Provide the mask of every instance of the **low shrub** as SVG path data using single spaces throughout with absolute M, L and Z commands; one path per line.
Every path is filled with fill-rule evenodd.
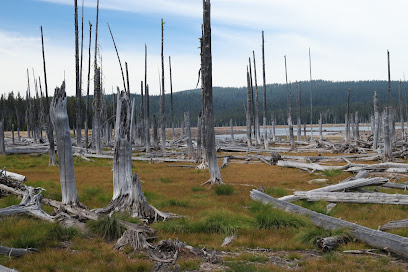
M 118 221 L 115 216 L 106 216 L 102 218 L 97 220 L 90 220 L 87 222 L 87 226 L 91 232 L 96 234 L 108 240 L 113 240 L 117 239 L 121 237 L 125 230 L 125 226 L 124 228 Z
M 234 187 L 230 185 L 224 184 L 213 187 L 215 192 L 218 196 L 222 195 L 232 195 L 234 192 Z

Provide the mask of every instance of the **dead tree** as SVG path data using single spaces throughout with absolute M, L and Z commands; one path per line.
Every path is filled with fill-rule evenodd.
M 157 150 L 159 149 L 158 136 L 158 124 L 157 119 L 155 114 L 153 114 L 153 132 L 152 130 L 153 138 L 153 147 L 156 151 Z
M 359 120 L 358 111 L 355 112 L 354 123 L 354 130 L 355 128 L 354 135 L 354 139 L 355 141 L 359 140 L 360 136 L 359 138 Z
M 255 125 L 254 123 L 255 129 L 256 141 L 257 145 L 261 144 L 260 136 L 259 117 L 259 107 L 258 88 L 257 82 L 256 65 L 255 54 L 253 50 L 253 60 L 254 70 L 255 88 L 255 119 L 254 117 Z
M 4 119 L 3 119 L 1 120 L 0 121 L 0 155 L 6 155 L 5 145 L 4 134 Z
M 254 139 L 255 137 L 255 147 L 257 144 L 256 136 L 255 119 L 255 105 L 254 91 L 252 73 L 252 68 L 251 59 L 249 56 L 249 84 L 250 88 L 251 104 L 251 110 L 250 114 L 251 118 L 251 125 L 250 130 L 253 136 Z M 253 126 L 253 130 L 252 132 L 252 128 Z
M 373 150 L 376 150 L 378 146 L 379 139 L 380 123 L 380 119 L 378 107 L 378 101 L 377 92 L 375 89 L 374 96 L 374 126 L 373 145 Z
M 175 136 L 174 119 L 173 102 L 173 92 L 172 77 L 171 62 L 171 58 L 169 55 L 169 62 L 170 80 L 170 91 L 171 109 L 171 122 L 173 138 L 173 142 L 175 140 Z
M 212 83 L 212 61 L 211 38 L 211 18 L 210 14 L 211 6 L 210 0 L 203 0 L 203 35 L 202 39 L 203 43 L 203 54 L 201 67 L 203 90 L 204 99 L 203 100 L 203 114 L 205 125 L 205 148 L 207 155 L 210 177 L 209 181 L 206 183 L 215 184 L 223 184 L 217 160 L 215 141 L 213 106 Z
M 67 111 L 67 102 L 65 90 L 65 82 L 63 82 L 60 88 L 56 87 L 50 109 L 51 119 L 55 128 L 59 161 L 59 167 L 61 187 L 62 197 L 62 202 L 67 205 L 80 205 L 77 193 L 74 169 L 72 148 L 69 123 Z
M 401 135 L 403 141 L 405 138 L 404 120 L 403 109 L 402 99 L 401 92 L 401 81 L 400 79 L 399 86 L 399 111 L 401 126 L 401 130 L 402 134 Z
M 191 131 L 190 122 L 189 112 L 185 112 L 184 114 L 184 118 L 186 126 L 187 134 L 187 149 L 188 159 L 194 159 L 194 149 L 192 143 Z
M 30 110 L 31 108 L 31 102 L 30 87 L 29 72 L 27 68 L 27 80 L 28 82 L 26 94 L 26 119 L 27 133 L 27 137 L 30 138 L 31 138 L 31 118 L 32 114 Z
M 231 139 L 231 145 L 235 145 L 234 133 L 233 122 L 232 118 L 230 119 L 230 123 Z
M 350 88 L 348 89 L 347 98 L 347 109 L 345 119 L 345 139 L 346 143 L 348 143 L 350 139 L 350 106 L 349 108 L 350 102 Z
M 291 91 L 289 87 L 287 74 L 287 70 L 286 55 L 284 56 L 285 64 L 285 73 L 286 81 L 287 93 L 288 113 L 288 120 L 289 134 L 289 138 L 291 146 L 291 150 L 293 151 L 296 150 L 295 142 L 294 137 L 293 131 L 292 114 L 292 100 Z
M 297 117 L 297 140 L 300 141 L 301 141 L 301 89 L 300 82 L 297 82 L 297 104 L 298 108 Z
M 162 90 L 160 99 L 160 103 L 161 123 L 161 146 L 163 154 L 166 150 L 166 129 L 165 108 L 165 91 L 164 70 L 164 22 L 162 18 L 161 20 L 161 36 L 162 40 L 161 47 L 161 53 L 162 73 L 162 80 L 161 82 L 162 86 Z
M 323 132 L 322 134 L 323 127 L 322 129 L 323 125 L 323 122 L 322 113 L 320 113 L 319 124 L 319 138 L 321 142 L 323 139 Z
M 150 122 L 149 103 L 149 87 L 147 83 L 147 46 L 145 43 L 145 82 L 144 80 L 145 88 L 145 105 L 144 109 L 145 111 L 144 116 L 145 126 L 144 124 L 145 130 L 145 135 L 146 149 L 146 153 L 150 153 L 151 146 L 150 139 Z
M 200 161 L 201 163 L 202 153 L 202 121 L 201 110 L 199 113 L 197 127 L 197 148 L 196 157 L 199 163 Z
M 88 62 L 88 68 L 87 87 L 87 97 L 85 115 L 85 147 L 87 151 L 89 144 L 88 130 L 89 128 L 88 126 L 89 122 L 88 118 L 88 113 L 90 109 L 90 99 L 89 95 L 90 83 L 90 78 L 91 58 L 91 45 L 92 29 L 92 25 L 89 21 L 89 43 Z
M 392 147 L 390 131 L 390 126 L 389 128 L 390 122 L 391 102 L 391 86 L 390 65 L 390 57 L 389 52 L 387 49 L 388 70 L 388 107 L 385 108 L 384 119 L 384 125 L 383 123 L 384 129 L 384 158 L 387 162 L 392 160 Z
M 311 139 L 313 139 L 313 105 L 312 100 L 313 102 L 312 89 L 312 76 L 311 59 L 311 55 L 310 46 L 309 49 L 309 63 L 310 81 L 310 119 L 311 135 Z
M 12 124 L 12 132 L 11 130 L 12 134 L 12 143 L 14 146 L 15 142 L 14 131 L 14 124 Z
M 140 137 L 142 146 L 143 145 L 146 145 L 146 141 L 145 124 L 145 118 L 144 101 L 144 90 L 143 92 L 144 84 L 142 80 L 141 83 L 141 96 L 140 113 L 140 119 L 141 133 Z
M 271 118 L 272 128 L 271 127 L 272 140 L 275 144 L 276 141 L 276 132 L 275 134 L 276 128 L 276 120 L 274 115 L 272 112 L 271 116 L 272 114 Z
M 251 97 L 250 75 L 247 66 L 247 100 L 246 119 L 246 127 L 247 143 L 248 147 L 252 147 L 251 128 L 251 108 L 252 104 Z
M 100 69 L 97 65 L 97 59 L 98 45 L 97 41 L 98 35 L 98 28 L 99 6 L 99 0 L 97 0 L 97 6 L 96 25 L 95 34 L 94 67 L 94 93 L 95 99 L 94 97 L 95 103 L 94 115 L 93 129 L 95 136 L 95 146 L 97 154 L 102 154 L 101 139 L 101 91 Z
M 263 130 L 264 142 L 264 146 L 265 150 L 268 150 L 269 146 L 269 143 L 267 135 L 267 127 L 266 122 L 267 124 L 266 107 L 266 87 L 265 68 L 265 61 L 264 42 L 264 31 L 262 31 L 262 50 L 263 70 L 263 90 L 264 88 L 263 97 L 263 126 L 264 132 Z
M 74 1 L 75 9 L 75 57 L 76 79 L 76 130 L 77 146 L 81 147 L 81 89 L 80 85 L 79 52 L 79 47 L 78 26 L 78 13 L 77 0 Z

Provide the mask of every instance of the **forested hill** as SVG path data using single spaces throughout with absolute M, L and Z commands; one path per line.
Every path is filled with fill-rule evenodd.
M 312 82 L 313 96 L 313 113 L 314 123 L 318 122 L 320 112 L 324 115 L 324 121 L 330 123 L 339 123 L 344 122 L 348 88 L 350 88 L 350 108 L 351 112 L 359 111 L 359 116 L 361 121 L 365 121 L 370 120 L 370 116 L 373 112 L 373 100 L 374 90 L 377 90 L 380 107 L 388 102 L 388 81 L 356 81 L 338 82 L 318 80 Z M 245 116 L 247 89 L 246 87 L 236 88 L 231 88 L 213 87 L 213 93 L 215 124 L 219 126 L 228 124 L 231 117 L 237 125 L 245 125 Z M 286 84 L 271 84 L 267 86 L 267 116 L 270 120 L 273 111 L 279 124 L 286 123 L 287 115 L 287 89 Z M 196 121 L 201 104 L 201 90 L 188 90 L 174 93 L 174 109 L 176 122 L 180 121 L 183 112 L 189 111 L 192 121 Z M 301 90 L 302 119 L 309 123 L 310 121 L 310 81 L 305 82 L 300 82 Z M 399 100 L 399 96 L 398 92 L 399 82 L 393 80 L 391 88 L 392 101 L 395 105 Z M 293 114 L 296 120 L 297 113 L 296 90 L 296 83 L 291 83 Z M 260 123 L 262 123 L 263 111 L 263 86 L 258 86 Z M 151 97 L 151 108 L 152 112 L 159 112 L 159 97 Z M 406 92 L 408 88 L 403 82 L 401 86 L 402 97 L 403 103 L 407 99 Z M 170 110 L 170 96 L 166 95 L 166 112 Z
M 370 120 L 370 116 L 373 112 L 373 92 L 377 89 L 380 108 L 388 101 L 388 83 L 384 81 L 358 81 L 338 82 L 317 80 L 312 82 L 313 94 L 313 113 L 314 123 L 318 123 L 319 113 L 323 114 L 324 122 L 331 123 L 343 123 L 346 109 L 347 91 L 349 87 L 351 91 L 350 101 L 351 105 L 351 112 L 359 111 L 360 121 L 365 122 Z M 236 125 L 245 125 L 245 116 L 247 87 L 231 88 L 213 87 L 213 94 L 215 126 L 228 125 L 231 117 Z M 196 125 L 197 117 L 201 107 L 201 89 L 174 92 L 174 109 L 175 125 L 179 124 L 183 117 L 183 113 L 189 111 L 192 124 Z M 26 102 L 20 94 L 10 93 L 1 96 L 0 107 L 1 118 L 4 118 L 7 131 L 11 129 L 11 124 L 17 125 L 16 111 L 18 112 L 20 121 L 20 128 L 25 128 Z M 286 124 L 287 114 L 287 93 L 285 84 L 269 84 L 267 88 L 267 115 L 269 124 L 272 113 L 276 116 L 278 124 Z M 310 82 L 300 82 L 301 88 L 302 122 L 310 123 Z M 75 97 L 69 97 L 67 105 L 71 128 L 74 124 L 75 114 Z M 150 96 L 150 113 L 159 116 L 159 96 Z M 396 105 L 399 100 L 399 82 L 393 80 L 391 91 L 393 104 Z M 297 116 L 296 89 L 296 83 L 291 83 L 293 115 L 295 121 Z M 112 95 L 105 96 L 107 110 L 103 118 L 110 118 L 114 112 L 112 108 Z M 262 124 L 263 110 L 263 86 L 258 86 L 259 98 L 259 109 L 260 121 Z M 32 99 L 33 114 L 36 115 L 33 120 L 42 120 L 39 114 L 40 104 L 38 99 Z M 166 89 L 166 119 L 170 127 L 170 94 Z M 403 82 L 401 86 L 402 100 L 406 110 L 408 86 Z M 138 113 L 140 106 L 140 95 L 133 95 L 136 100 L 136 108 Z M 85 96 L 82 100 L 83 109 L 85 109 Z

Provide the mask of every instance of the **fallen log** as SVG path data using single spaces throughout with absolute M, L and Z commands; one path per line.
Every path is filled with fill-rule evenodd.
M 27 178 L 23 175 L 15 173 L 8 171 L 4 168 L 3 169 L 0 173 L 1 177 L 5 177 L 5 178 L 13 180 L 19 182 L 23 183 L 22 182 L 26 181 Z
M 408 219 L 403 219 L 405 220 L 392 221 L 384 225 L 379 227 L 380 230 L 385 231 L 395 229 L 404 228 L 408 228 Z
M 227 167 L 229 162 L 230 158 L 231 157 L 228 156 L 224 157 L 223 162 L 223 163 L 220 168 L 222 169 L 223 168 Z
M 377 171 L 381 172 L 383 171 L 391 173 L 407 173 L 408 171 L 408 164 L 404 163 L 395 163 L 385 162 L 387 163 L 371 164 L 350 164 L 350 167 L 346 170 L 344 171 L 353 172 L 358 172 L 364 170 L 372 172 L 373 171 Z
M 371 246 L 397 254 L 408 258 L 408 238 L 397 235 L 375 230 L 336 218 L 315 212 L 305 208 L 283 201 L 281 201 L 256 190 L 251 190 L 251 198 L 256 201 L 260 201 L 265 204 L 271 205 L 279 209 L 309 217 L 314 224 L 325 229 L 338 229 L 345 228 L 349 229 L 352 236 L 358 240 L 362 241 Z
M 307 191 L 309 192 L 301 191 L 295 191 L 294 195 L 302 199 L 309 201 L 315 201 L 324 200 L 329 202 L 342 203 L 349 203 L 372 204 L 380 204 L 403 205 L 408 205 L 408 195 L 395 194 L 375 193 L 359 193 L 337 192 L 315 192 Z
M 334 250 L 340 245 L 346 242 L 347 242 L 348 238 L 346 237 L 335 236 L 331 237 L 321 238 L 317 240 L 317 244 L 319 248 L 320 249 L 325 252 L 331 251 Z
M 20 257 L 25 255 L 29 253 L 38 252 L 38 250 L 34 248 L 25 248 L 27 249 L 19 248 L 12 248 L 8 247 L 0 246 L 0 254 L 15 257 Z M 2 271 L 1 268 L 0 266 L 0 271 Z
M 19 272 L 17 270 L 8 268 L 4 266 L 0 265 L 0 272 Z
M 140 157 L 132 157 L 132 160 L 135 161 L 144 161 L 163 162 L 184 162 L 195 163 L 195 160 L 184 159 L 170 158 L 160 158 Z M 94 158 L 111 159 L 113 160 L 114 155 L 107 155 L 89 154 L 84 154 L 85 157 L 90 158 Z
M 407 190 L 408 188 L 408 184 L 397 183 L 391 182 L 387 182 L 387 183 L 380 185 L 383 187 L 396 189 Z
M 388 180 L 384 178 L 380 178 L 376 177 L 378 178 L 372 178 L 364 179 L 366 178 L 357 179 L 345 182 L 343 182 L 333 185 L 331 185 L 308 191 L 306 192 L 308 193 L 319 192 L 338 192 L 367 186 L 380 185 L 381 185 L 387 182 Z M 285 196 L 278 199 L 282 201 L 292 202 L 301 199 L 301 195 L 297 195 L 296 194 L 287 196 Z
M 325 166 L 315 163 L 303 163 L 292 161 L 285 161 L 279 160 L 281 161 L 278 161 L 277 165 L 283 167 L 297 168 L 305 170 L 305 169 L 315 171 L 338 170 L 343 170 L 347 169 L 350 165 L 338 166 Z

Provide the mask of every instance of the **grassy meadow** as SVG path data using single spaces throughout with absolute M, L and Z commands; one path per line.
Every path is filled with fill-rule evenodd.
M 296 269 L 303 271 L 406 271 L 407 264 L 388 256 L 346 255 L 343 250 L 369 248 L 360 242 L 352 241 L 332 253 L 319 253 L 315 244 L 316 237 L 335 235 L 314 227 L 307 218 L 283 212 L 250 200 L 250 190 L 262 185 L 270 196 L 280 197 L 291 193 L 295 190 L 309 190 L 323 186 L 318 184 L 308 184 L 309 180 L 319 178 L 329 179 L 324 185 L 337 183 L 351 174 L 335 171 L 315 173 L 252 162 L 247 164 L 242 161 L 233 161 L 229 166 L 221 170 L 222 177 L 226 185 L 209 187 L 200 185 L 208 180 L 208 171 L 189 168 L 169 167 L 165 163 L 133 162 L 133 172 L 137 172 L 142 182 L 142 188 L 149 203 L 159 209 L 185 216 L 179 219 L 152 224 L 157 232 L 157 239 L 177 238 L 195 247 L 223 250 L 224 271 L 284 271 Z M 0 243 L 4 246 L 25 248 L 30 247 L 38 248 L 39 252 L 16 258 L 0 255 L 0 264 L 22 271 L 150 271 L 155 264 L 145 254 L 127 249 L 120 251 L 113 250 L 115 239 L 106 239 L 95 233 L 82 234 L 75 228 L 67 229 L 25 216 L 0 218 Z M 108 205 L 112 196 L 112 160 L 94 159 L 91 163 L 75 156 L 74 160 L 77 188 L 80 201 L 91 209 Z M 43 193 L 44 197 L 61 200 L 58 167 L 49 167 L 47 155 L 12 155 L 0 157 L 0 165 L 11 171 L 28 176 L 25 184 L 46 189 Z M 375 229 L 389 221 L 405 219 L 408 208 L 404 206 L 347 204 L 339 204 L 328 214 Z M 198 270 L 203 260 L 183 255 L 177 262 L 182 271 Z M 310 203 L 298 200 L 297 204 L 322 213 L 326 213 L 326 202 Z M 0 196 L 0 208 L 19 203 L 20 199 L 14 196 Z M 224 238 L 230 235 L 237 237 L 231 246 L 221 247 Z M 407 236 L 408 230 L 396 230 L 396 234 Z M 386 189 L 390 193 L 407 193 L 401 191 Z M 42 206 L 45 211 L 52 212 L 53 208 Z M 251 249 L 269 249 L 264 251 Z

